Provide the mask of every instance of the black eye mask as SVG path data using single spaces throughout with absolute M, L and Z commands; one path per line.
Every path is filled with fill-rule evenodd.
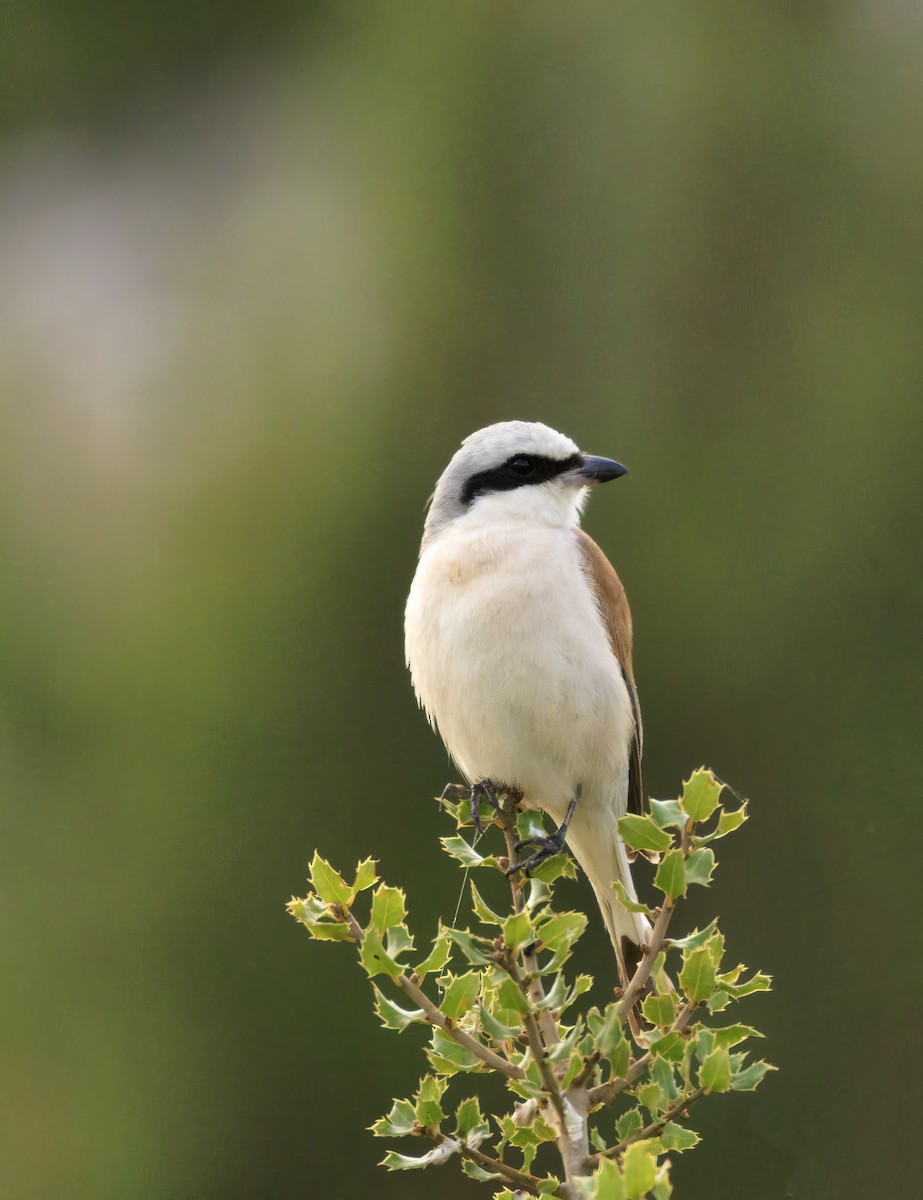
M 576 453 L 565 459 L 554 459 L 538 455 L 516 454 L 499 466 L 476 474 L 467 480 L 460 499 L 466 507 L 477 497 L 488 493 L 511 490 L 523 486 L 543 483 L 582 465 L 582 455 Z

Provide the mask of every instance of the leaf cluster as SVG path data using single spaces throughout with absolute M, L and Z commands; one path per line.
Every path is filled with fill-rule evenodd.
M 289 903 L 289 911 L 316 940 L 352 942 L 371 982 L 376 1013 L 385 1027 L 400 1033 L 412 1026 L 428 1028 L 427 1069 L 414 1096 L 395 1100 L 389 1112 L 371 1127 L 375 1136 L 424 1140 L 423 1153 L 388 1152 L 382 1164 L 392 1170 L 422 1169 L 457 1158 L 465 1174 L 498 1187 L 498 1198 L 523 1194 L 559 1196 L 572 1200 L 663 1200 L 671 1194 L 670 1156 L 691 1149 L 700 1139 L 687 1123 L 687 1108 L 706 1094 L 755 1089 L 772 1066 L 750 1058 L 744 1044 L 762 1036 L 752 1025 L 724 1020 L 724 1012 L 743 998 L 770 987 L 769 976 L 725 963 L 725 941 L 715 921 L 680 938 L 666 936 L 675 907 L 693 886 L 709 887 L 716 867 L 713 844 L 745 823 L 747 806 L 724 807 L 725 788 L 703 767 L 692 774 L 677 800 L 651 801 L 649 815 L 623 816 L 618 829 L 627 846 L 654 861 L 653 887 L 661 897 L 655 909 L 633 900 L 616 884 L 618 899 L 650 918 L 654 933 L 632 981 L 601 1008 L 587 1003 L 592 977 L 567 971 L 573 948 L 588 926 L 585 914 L 555 904 L 555 885 L 575 875 L 574 863 L 565 853 L 548 860 L 527 880 L 513 873 L 510 911 L 498 912 L 486 902 L 475 878 L 470 882 L 471 922 L 463 928 L 440 925 L 427 951 L 416 951 L 403 892 L 378 880 L 373 860 L 361 861 L 350 884 L 316 853 L 310 867 L 310 893 Z M 457 830 L 442 840 L 443 848 L 466 872 L 503 872 L 509 860 L 501 854 L 482 855 L 463 833 L 473 824 L 470 801 L 442 801 Z M 517 811 L 515 797 L 505 796 L 500 813 L 481 811 L 481 822 L 501 827 L 509 850 L 517 838 L 537 836 L 543 828 L 535 810 Z M 510 1094 L 510 1111 L 484 1116 L 477 1093 L 477 1075 L 500 1073 Z M 457 1083 L 464 1094 L 448 1105 L 445 1093 Z

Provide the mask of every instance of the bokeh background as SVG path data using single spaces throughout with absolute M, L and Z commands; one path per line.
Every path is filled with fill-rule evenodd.
M 79 5 L 38 0 L 0 7 L 0 815 L 1 1194 L 14 1200 L 405 1198 L 486 1194 L 455 1173 L 385 1176 L 367 1125 L 416 1083 L 423 1059 L 411 1041 L 378 1029 L 366 983 L 346 950 L 313 945 L 283 910 L 316 846 L 343 868 L 372 852 L 390 881 L 407 887 L 422 939 L 454 911 L 460 880 L 435 849 L 442 822 L 430 798 L 453 773 L 413 702 L 402 660 L 401 621 L 428 493 L 461 436 L 507 417 L 539 418 L 631 466 L 631 478 L 593 497 L 586 523 L 620 569 L 634 606 L 649 792 L 664 798 L 702 760 L 752 798 L 752 822 L 725 847 L 715 885 L 690 916 L 720 912 L 732 955 L 775 974 L 777 990 L 749 1007 L 780 1070 L 756 1096 L 716 1098 L 694 1114 L 704 1144 L 675 1165 L 677 1197 L 910 1197 L 919 1183 L 919 835 L 919 490 L 923 372 L 923 10 L 908 0 L 646 6 L 423 2 Z M 579 965 L 605 973 L 611 951 L 595 917 Z

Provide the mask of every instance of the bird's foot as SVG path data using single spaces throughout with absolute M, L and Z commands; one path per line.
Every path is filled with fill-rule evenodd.
M 516 843 L 515 850 L 519 851 L 529 846 L 536 847 L 535 851 L 526 858 L 509 866 L 506 871 L 507 878 L 519 870 L 528 877 L 532 871 L 550 858 L 562 852 L 565 847 L 565 839 L 558 830 L 546 837 L 525 839 Z
M 535 869 L 550 858 L 562 852 L 566 846 L 566 834 L 577 803 L 576 795 L 569 803 L 565 818 L 560 827 L 548 836 L 522 839 L 516 843 L 514 848 L 518 852 L 528 847 L 535 847 L 534 852 L 527 858 L 508 867 L 505 873 L 507 877 L 520 870 L 526 877 Z
M 491 780 L 486 779 L 478 781 L 472 785 L 470 793 L 470 802 L 473 822 L 479 836 L 483 834 L 483 829 L 480 814 L 480 799 L 485 798 L 495 811 L 500 812 L 500 805 L 496 797 L 495 788 Z
M 479 836 L 483 834 L 483 828 L 480 815 L 480 802 L 482 798 L 487 800 L 496 811 L 500 811 L 500 805 L 496 797 L 495 785 L 490 779 L 476 781 L 470 788 L 463 784 L 455 783 L 448 783 L 439 797 L 443 800 L 453 798 L 459 800 L 469 798 L 473 822 Z

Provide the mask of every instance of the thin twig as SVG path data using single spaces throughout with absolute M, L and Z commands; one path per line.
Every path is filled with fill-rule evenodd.
M 514 863 L 516 834 L 515 819 L 519 798 L 510 794 L 501 810 L 502 827 L 507 849 L 507 857 L 510 865 Z M 539 972 L 536 952 L 524 949 L 522 953 L 523 964 L 529 980 L 529 990 L 528 997 L 535 1006 L 546 998 Z M 546 1010 L 540 1010 L 538 1019 L 545 1048 L 550 1048 L 558 1043 L 560 1039 L 556 1023 L 551 1013 Z M 518 914 L 525 908 L 522 875 L 518 871 L 515 876 L 509 875 L 514 912 Z
M 566 1124 L 565 1104 L 559 1081 L 548 1059 L 534 1011 L 530 1008 L 525 1015 L 525 1028 L 531 1051 L 538 1067 L 544 1085 L 549 1094 L 562 1127 Z M 514 959 L 510 958 L 504 964 L 512 977 L 525 995 L 527 986 Z
M 620 1092 L 633 1083 L 644 1071 L 652 1060 L 653 1054 L 649 1051 L 636 1059 L 632 1060 L 624 1076 L 610 1081 L 589 1090 L 589 1102 L 591 1107 L 601 1103 L 610 1104 Z M 698 1002 L 690 1001 L 685 1004 L 668 1032 L 683 1032 L 691 1022 L 699 1006 Z
M 668 1123 L 684 1113 L 689 1106 L 704 1095 L 706 1091 L 704 1087 L 700 1086 L 677 1102 L 656 1121 L 645 1127 L 616 1145 L 592 1156 L 590 1161 L 595 1163 L 603 1158 L 615 1156 L 622 1153 L 632 1143 L 654 1137 L 660 1134 Z
M 556 1140 L 564 1167 L 566 1182 L 562 1195 L 572 1196 L 571 1183 L 576 1177 L 584 1175 L 588 1150 L 587 1095 L 585 1089 L 572 1087 L 564 1094 L 558 1074 L 548 1057 L 548 1051 L 561 1041 L 557 1022 L 549 1009 L 537 1007 L 546 997 L 538 966 L 535 948 L 521 952 L 525 975 L 520 973 L 515 957 L 509 956 L 501 964 L 521 989 L 529 1005 L 524 1022 L 528 1042 L 555 1114 Z M 515 862 L 516 846 L 515 815 L 519 797 L 509 796 L 502 810 L 502 824 L 510 866 Z M 525 906 L 522 886 L 521 873 L 519 878 L 510 877 L 514 911 L 520 913 Z
M 516 1169 L 500 1159 L 492 1157 L 458 1139 L 444 1137 L 436 1128 L 423 1131 L 435 1141 L 445 1144 L 449 1144 L 463 1157 L 469 1158 L 485 1170 L 504 1177 L 507 1181 L 516 1184 L 518 1188 L 527 1190 L 536 1195 L 540 1194 L 541 1179 Z M 564 1193 L 556 1191 L 551 1195 L 564 1197 Z
M 521 1069 L 500 1056 L 451 1022 L 414 982 L 402 973 L 393 980 L 423 1012 L 427 1023 L 438 1027 L 458 1044 L 480 1059 L 485 1064 L 510 1079 L 521 1080 L 526 1076 Z M 349 910 L 341 909 L 350 927 L 350 934 L 357 943 L 361 943 L 366 933 Z
M 463 1157 L 469 1157 L 483 1169 L 490 1172 L 501 1175 L 507 1180 L 521 1189 L 526 1190 L 535 1195 L 539 1194 L 539 1185 L 541 1181 L 536 1177 L 519 1171 L 500 1160 L 484 1154 L 478 1150 L 462 1144 L 460 1149 Z M 559 1190 L 550 1194 L 556 1196 L 563 1196 Z
M 593 1074 L 598 1064 L 602 1054 L 598 1050 L 586 1058 L 584 1066 L 574 1079 L 571 1085 L 572 1088 L 584 1088 Z
M 675 909 L 675 902 L 669 897 L 665 897 L 652 931 L 650 941 L 644 951 L 634 974 L 626 987 L 618 1008 L 618 1018 L 623 1021 L 632 1009 L 646 986 L 658 953 L 662 947 L 670 920 Z
M 424 1013 L 428 1023 L 437 1026 L 461 1046 L 468 1050 L 487 1065 L 511 1079 L 522 1080 L 525 1076 L 521 1069 L 498 1055 L 493 1051 L 452 1023 L 426 995 L 423 991 L 402 973 L 395 981 Z
M 630 1085 L 641 1075 L 652 1059 L 652 1053 L 648 1052 L 637 1059 L 631 1061 L 623 1077 L 620 1077 L 590 1089 L 588 1093 L 590 1108 L 600 1103 L 610 1104 L 620 1092 Z

